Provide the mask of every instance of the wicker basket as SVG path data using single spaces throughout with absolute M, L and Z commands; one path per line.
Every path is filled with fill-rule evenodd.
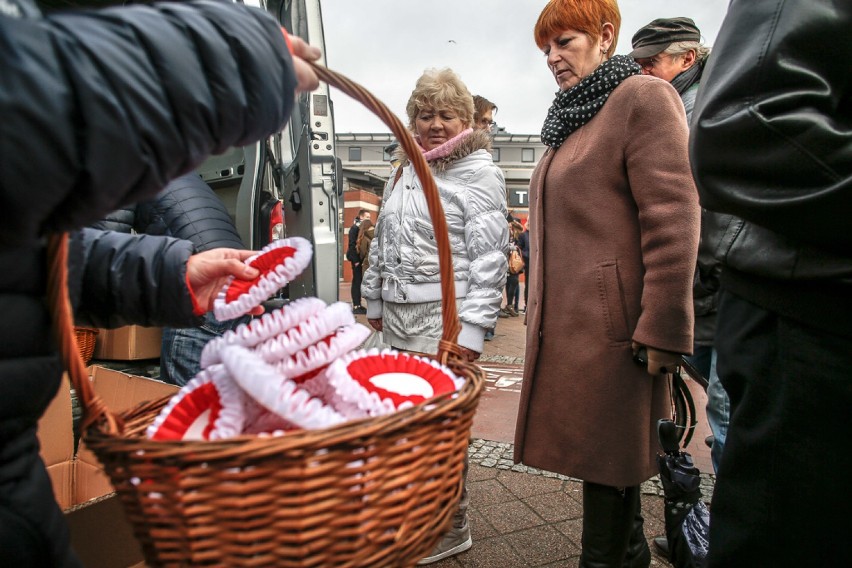
M 88 365 L 95 353 L 95 345 L 98 340 L 98 330 L 93 327 L 74 327 L 74 336 L 77 341 L 77 348 L 80 352 L 80 356 L 85 364 Z
M 85 440 L 101 461 L 121 499 L 149 565 L 394 567 L 412 566 L 429 553 L 448 526 L 460 496 L 462 475 L 472 421 L 484 380 L 482 369 L 461 360 L 457 340 L 460 327 L 456 308 L 451 254 L 446 223 L 437 189 L 426 162 L 403 124 L 383 105 L 358 85 L 321 67 L 315 67 L 321 79 L 361 101 L 383 119 L 406 150 L 424 186 L 435 230 L 442 278 L 443 334 L 437 358 L 468 380 L 456 396 L 445 395 L 392 415 L 347 423 L 330 429 L 303 431 L 277 438 L 240 437 L 223 441 L 150 441 L 144 431 L 169 399 L 148 402 L 118 416 L 110 413 L 93 393 L 73 336 L 65 280 L 66 236 L 51 239 L 51 298 L 64 358 L 85 410 Z

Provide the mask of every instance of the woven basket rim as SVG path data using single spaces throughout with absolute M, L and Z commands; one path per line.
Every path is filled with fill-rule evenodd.
M 445 393 L 413 406 L 387 415 L 347 421 L 327 428 L 296 430 L 280 436 L 262 436 L 247 434 L 220 440 L 152 440 L 146 437 L 143 429 L 136 434 L 114 433 L 105 430 L 106 422 L 96 423 L 87 430 L 87 444 L 91 436 L 105 440 L 118 440 L 162 449 L 167 452 L 190 447 L 201 453 L 191 461 L 209 461 L 201 456 L 205 449 L 216 451 L 255 445 L 274 448 L 278 451 L 308 448 L 318 441 L 334 438 L 333 446 L 364 438 L 370 431 L 395 430 L 438 417 L 455 407 L 462 407 L 473 403 L 481 390 L 484 372 L 476 366 L 469 365 L 462 373 L 454 371 L 465 378 L 464 386 L 454 393 Z M 168 395 L 152 401 L 147 401 L 116 415 L 119 419 L 126 422 L 143 420 L 150 422 L 172 397 Z

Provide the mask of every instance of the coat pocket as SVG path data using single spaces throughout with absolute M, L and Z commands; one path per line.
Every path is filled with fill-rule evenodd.
M 616 260 L 601 262 L 597 267 L 597 279 L 600 305 L 608 335 L 611 341 L 618 342 L 630 341 L 630 334 L 623 288 Z

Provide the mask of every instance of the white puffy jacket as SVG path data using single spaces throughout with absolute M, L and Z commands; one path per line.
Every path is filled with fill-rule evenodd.
M 446 216 L 453 258 L 456 298 L 463 298 L 459 312 L 462 328 L 458 344 L 481 353 L 486 329 L 494 327 L 501 304 L 507 269 L 508 232 L 505 181 L 502 171 L 494 164 L 489 150 L 491 138 L 483 131 L 474 131 L 448 156 L 430 163 Z M 396 172 L 392 175 L 384 192 L 383 202 L 370 252 L 369 268 L 363 277 L 362 294 L 367 300 L 367 318 L 382 318 L 383 301 L 398 303 L 434 302 L 441 299 L 439 266 L 433 228 L 421 183 L 407 159 L 402 164 L 403 172 L 398 182 L 391 188 Z

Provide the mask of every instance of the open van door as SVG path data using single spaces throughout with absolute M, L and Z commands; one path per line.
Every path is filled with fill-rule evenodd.
M 288 128 L 273 138 L 272 149 L 277 164 L 276 172 L 279 185 L 283 190 L 284 223 L 287 235 L 299 235 L 310 239 L 314 247 L 313 265 L 290 285 L 290 298 L 314 295 L 328 302 L 337 301 L 340 274 L 339 229 L 339 218 L 342 188 L 342 181 L 336 159 L 333 109 L 327 84 L 321 83 L 317 90 L 299 95 Z M 268 8 L 289 33 L 300 37 L 323 52 L 319 64 L 326 65 L 323 25 L 319 0 L 268 0 Z
M 310 240 L 315 250 L 312 263 L 298 279 L 289 284 L 285 298 L 293 299 L 305 296 L 316 296 L 330 303 L 338 300 L 339 265 L 339 203 L 341 199 L 342 181 L 336 159 L 333 114 L 327 85 L 322 84 L 315 92 L 299 94 L 287 128 L 266 140 L 246 147 L 234 148 L 209 158 L 197 171 L 225 203 L 246 246 L 257 251 L 272 240 L 292 236 L 300 236 Z M 297 35 L 324 51 L 323 27 L 319 0 L 245 0 L 245 4 L 268 10 L 293 35 Z

